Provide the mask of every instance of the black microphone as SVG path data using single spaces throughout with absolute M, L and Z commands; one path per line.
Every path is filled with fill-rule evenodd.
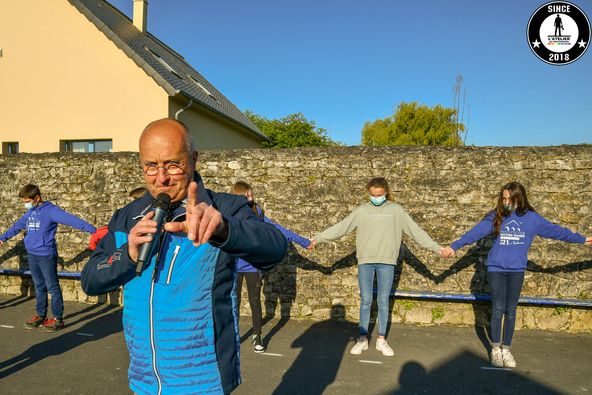
M 158 244 L 157 241 L 160 236 L 161 230 L 167 216 L 170 206 L 170 196 L 165 193 L 161 193 L 157 195 L 151 209 L 155 214 L 152 220 L 157 223 L 157 228 L 156 232 L 153 236 L 151 241 L 143 244 L 140 249 L 137 261 L 136 275 L 140 276 L 145 262 L 151 258 L 154 247 Z

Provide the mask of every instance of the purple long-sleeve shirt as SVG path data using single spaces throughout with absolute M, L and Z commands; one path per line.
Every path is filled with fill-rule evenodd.
M 0 241 L 5 241 L 16 235 L 22 230 L 26 230 L 26 234 L 24 241 L 26 250 L 33 255 L 48 256 L 57 254 L 57 247 L 55 239 L 55 235 L 58 224 L 68 225 L 79 230 L 91 233 L 95 232 L 96 228 L 92 225 L 51 203 L 46 201 L 36 207 L 30 209 L 10 228 L 5 233 L 0 236 Z
M 527 266 L 527 254 L 535 236 L 554 239 L 574 243 L 585 243 L 586 237 L 581 234 L 573 232 L 549 221 L 534 211 L 528 211 L 523 215 L 519 215 L 513 212 L 502 221 L 499 235 L 495 238 L 493 246 L 489 252 L 487 262 L 488 271 L 495 272 L 524 272 Z M 456 241 L 451 244 L 451 248 L 456 251 L 466 245 L 471 244 L 492 233 L 494 224 L 495 214 L 491 212 L 480 222 Z
M 299 245 L 304 248 L 306 248 L 311 244 L 310 240 L 303 237 L 296 233 L 289 230 L 274 222 L 270 219 L 264 215 L 263 221 L 272 225 L 280 231 L 286 238 L 289 242 L 293 242 Z M 242 259 L 237 259 L 237 272 L 255 272 L 258 270 L 248 262 Z

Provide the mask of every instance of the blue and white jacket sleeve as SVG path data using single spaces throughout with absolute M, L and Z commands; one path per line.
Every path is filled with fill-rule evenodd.
M 21 230 L 25 229 L 27 223 L 27 219 L 29 215 L 29 211 L 26 212 L 26 213 L 3 234 L 0 236 L 0 240 L 4 242 L 18 234 Z
M 289 242 L 293 242 L 299 245 L 303 248 L 308 248 L 311 243 L 309 239 L 305 238 L 294 232 L 289 230 L 274 222 L 270 219 L 264 215 L 264 222 L 271 224 L 283 234 Z
M 578 243 L 582 244 L 585 243 L 586 239 L 584 235 L 577 233 L 553 223 L 549 221 L 543 217 L 537 214 L 537 222 L 536 231 L 538 236 L 572 243 Z
M 108 225 L 108 233 L 101 239 L 92 255 L 82 271 L 81 280 L 83 291 L 89 295 L 100 295 L 117 289 L 131 280 L 135 277 L 136 263 L 132 261 L 128 254 L 127 239 L 128 231 L 121 228 L 121 224 L 126 219 L 120 219 L 121 211 L 116 211 Z
M 449 246 L 455 251 L 467 245 L 472 244 L 483 238 L 487 236 L 493 232 L 494 216 L 493 214 L 488 215 L 460 238 Z

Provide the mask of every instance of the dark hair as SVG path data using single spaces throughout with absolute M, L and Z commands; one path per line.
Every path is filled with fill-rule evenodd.
M 366 186 L 367 191 L 368 190 L 372 187 L 377 188 L 382 188 L 385 190 L 386 194 L 386 198 L 387 200 L 391 200 L 390 190 L 388 182 L 385 178 L 379 177 L 375 177 L 370 180 Z
M 141 198 L 148 190 L 144 187 L 138 187 L 129 192 L 129 196 L 130 198 L 137 199 Z
M 230 193 L 232 194 L 245 196 L 250 191 L 252 195 L 253 188 L 247 182 L 243 181 L 237 181 L 232 187 Z M 254 200 L 249 202 L 249 205 L 254 213 L 260 218 L 263 218 L 264 214 L 263 210 Z
M 514 181 L 504 185 L 501 189 L 499 193 L 497 204 L 495 209 L 494 232 L 496 236 L 499 234 L 502 220 L 510 214 L 504 207 L 503 200 L 503 194 L 506 190 L 510 192 L 510 199 L 512 204 L 515 208 L 515 212 L 520 216 L 524 215 L 528 211 L 535 211 L 533 207 L 529 204 L 525 187 L 520 182 Z
M 37 196 L 41 196 L 41 193 L 39 187 L 35 185 L 31 184 L 26 185 L 20 189 L 19 194 L 19 198 L 24 199 L 28 198 L 29 199 L 33 199 Z

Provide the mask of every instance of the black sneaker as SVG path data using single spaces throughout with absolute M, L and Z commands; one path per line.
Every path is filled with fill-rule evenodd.
M 257 353 L 262 353 L 265 351 L 265 347 L 263 346 L 261 336 L 259 335 L 253 335 L 251 340 L 254 348 L 254 352 Z
M 64 328 L 64 322 L 62 319 L 58 318 L 53 318 L 45 321 L 44 326 L 45 327 L 47 332 L 54 332 L 60 330 Z
M 46 323 L 46 318 L 38 315 L 34 315 L 31 319 L 24 323 L 24 327 L 27 329 L 34 329 L 39 327 L 40 326 L 44 325 L 45 321 Z

